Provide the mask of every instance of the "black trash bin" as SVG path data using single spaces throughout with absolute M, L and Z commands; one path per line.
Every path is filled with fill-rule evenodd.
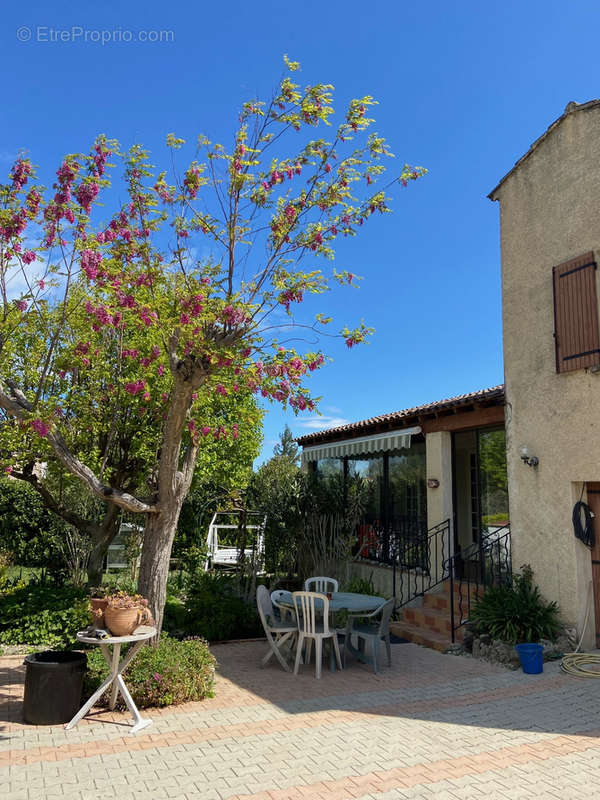
M 46 651 L 26 656 L 24 661 L 26 668 L 24 696 L 24 719 L 26 723 L 41 725 L 59 724 L 69 722 L 80 708 L 84 674 L 86 669 L 87 658 L 85 653 L 73 651 L 56 652 Z

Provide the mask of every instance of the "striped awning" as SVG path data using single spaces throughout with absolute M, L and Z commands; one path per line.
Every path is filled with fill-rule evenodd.
M 335 442 L 321 444 L 304 448 L 302 452 L 302 462 L 311 462 L 326 458 L 340 458 L 346 456 L 357 456 L 388 452 L 393 450 L 410 448 L 412 435 L 420 433 L 422 429 L 418 426 L 407 429 L 365 437 L 361 437 Z

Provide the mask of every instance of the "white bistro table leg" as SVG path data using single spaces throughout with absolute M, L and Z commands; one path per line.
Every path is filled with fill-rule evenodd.
M 100 641 L 100 646 L 110 671 L 108 676 L 103 683 L 89 699 L 75 716 L 65 727 L 66 731 L 72 729 L 94 705 L 108 687 L 112 684 L 109 702 L 109 709 L 114 710 L 119 690 L 133 718 L 134 722 L 129 733 L 133 734 L 152 724 L 152 720 L 142 718 L 128 690 L 122 677 L 122 673 L 133 659 L 145 641 L 141 640 L 132 645 L 123 660 L 119 663 L 120 651 L 120 643 L 114 643 L 112 655 L 106 643 Z
M 116 643 L 113 647 L 112 659 L 111 659 L 109 649 L 107 645 L 102 646 L 102 650 L 106 660 L 109 665 L 111 674 L 113 678 L 108 707 L 112 711 L 115 707 L 118 695 L 118 685 L 115 679 L 119 673 L 119 666 L 121 645 Z

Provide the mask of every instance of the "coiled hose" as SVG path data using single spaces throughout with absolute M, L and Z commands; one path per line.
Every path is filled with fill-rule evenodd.
M 561 662 L 561 671 L 576 677 L 585 678 L 600 678 L 600 655 L 581 653 L 578 652 L 582 642 L 587 626 L 591 605 L 591 601 L 593 589 L 592 582 L 590 582 L 589 587 L 585 618 L 580 639 L 575 652 L 564 655 Z M 599 669 L 586 669 L 590 664 Z
M 575 653 L 566 654 L 562 659 L 561 664 L 561 671 L 576 677 L 585 678 L 600 678 L 600 655 L 573 652 Z M 585 668 L 591 665 L 594 665 L 597 669 Z

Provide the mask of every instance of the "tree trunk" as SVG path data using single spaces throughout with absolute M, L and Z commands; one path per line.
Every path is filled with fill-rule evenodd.
M 103 564 L 108 548 L 118 533 L 120 526 L 120 508 L 112 504 L 108 504 L 101 524 L 97 526 L 90 528 L 89 531 L 93 546 L 90 555 L 87 570 L 87 574 L 88 586 L 93 587 L 101 586 L 103 573 Z
M 198 441 L 192 441 L 181 460 L 181 442 L 188 411 L 192 401 L 192 390 L 199 387 L 200 381 L 192 387 L 191 378 L 193 362 L 184 361 L 178 362 L 172 355 L 175 383 L 171 396 L 171 403 L 164 426 L 158 470 L 157 492 L 155 507 L 159 512 L 148 514 L 145 527 L 138 583 L 138 591 L 147 599 L 159 636 L 162 629 L 170 556 L 182 506 L 191 484 L 198 450 Z
M 177 494 L 171 497 L 168 502 L 161 503 L 161 512 L 157 514 L 148 514 L 145 528 L 138 584 L 138 592 L 148 599 L 149 607 L 156 624 L 159 635 L 162 628 L 170 557 L 181 509 L 185 495 L 181 497 Z

